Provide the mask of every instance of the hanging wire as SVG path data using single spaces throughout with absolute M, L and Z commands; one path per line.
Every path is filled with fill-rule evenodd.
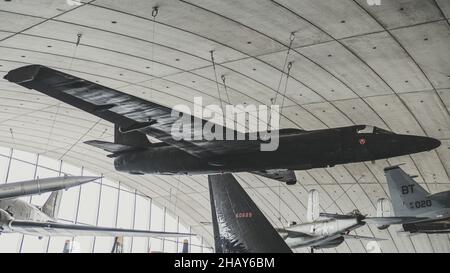
M 71 145 L 59 158 L 58 160 L 62 160 L 68 152 L 70 152 L 82 139 L 94 129 L 96 125 L 98 125 L 102 119 L 98 119 L 82 136 L 78 138 L 76 142 Z
M 46 154 L 48 151 L 50 140 L 51 136 L 52 137 L 56 121 L 56 119 L 59 113 L 61 104 L 62 103 L 58 102 L 56 107 L 56 111 L 55 111 L 49 135 L 47 141 L 45 150 L 44 154 Z M 69 74 L 72 70 L 73 62 L 76 56 L 78 47 L 79 47 L 81 41 L 82 35 L 82 33 L 78 33 L 76 37 L 75 47 L 74 48 L 71 59 L 69 65 L 68 70 Z
M 80 44 L 82 36 L 82 33 L 78 33 L 77 36 L 74 49 L 73 52 L 70 62 L 68 70 L 70 72 L 72 69 L 73 62 L 76 56 L 78 47 Z
M 153 18 L 152 32 L 151 51 L 151 73 L 153 77 L 154 75 L 154 49 L 156 26 L 156 16 L 158 15 L 159 9 L 156 5 L 152 10 L 152 14 L 151 14 Z M 154 81 L 150 80 L 150 88 L 153 89 L 153 82 Z
M 78 47 L 81 41 L 82 33 L 78 33 L 77 35 L 77 39 L 76 46 Z
M 232 104 L 231 103 L 228 91 L 226 84 L 226 79 L 225 75 L 221 75 L 221 78 L 223 83 L 227 98 L 228 102 L 228 104 Z
M 16 146 L 15 139 L 13 132 L 13 130 L 14 129 L 10 128 L 9 129 L 11 135 L 12 141 L 14 146 Z
M 290 36 L 290 42 L 288 48 L 288 49 L 284 62 L 281 75 L 280 78 L 277 88 L 275 97 L 272 102 L 272 104 L 274 104 L 276 103 L 279 92 L 284 74 L 285 69 L 287 64 L 291 49 L 292 49 L 293 43 L 295 39 L 295 32 L 292 32 Z
M 290 73 L 292 66 L 293 62 L 289 62 L 288 64 L 286 78 L 285 86 L 283 95 L 282 100 L 282 102 L 280 112 L 280 117 L 282 114 L 284 105 L 287 91 L 288 83 L 290 77 Z
M 216 68 L 215 64 L 214 55 L 214 50 L 212 50 L 210 51 L 211 57 L 211 59 L 213 67 L 215 79 L 217 87 L 219 99 L 222 111 L 223 111 L 223 104 L 220 91 L 219 84 L 217 76 Z
M 284 227 L 282 220 L 281 213 L 281 183 L 279 183 L 278 186 L 278 206 L 279 220 L 280 222 L 283 226 Z
M 178 215 L 175 213 L 177 213 L 177 209 L 178 193 L 180 188 L 180 184 L 181 182 L 180 177 L 175 177 L 177 181 L 177 185 L 175 194 L 174 198 L 175 197 L 173 213 L 174 215 Z M 170 200 L 171 202 L 171 197 Z

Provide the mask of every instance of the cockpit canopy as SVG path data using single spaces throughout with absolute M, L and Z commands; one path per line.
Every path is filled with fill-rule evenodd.
M 367 125 L 363 127 L 365 128 L 361 128 L 357 129 L 357 133 L 360 134 L 394 134 L 394 133 L 380 128 L 373 126 L 369 126 Z

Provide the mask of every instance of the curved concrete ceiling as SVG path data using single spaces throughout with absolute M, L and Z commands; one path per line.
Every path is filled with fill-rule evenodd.
M 271 180 L 244 173 L 236 176 L 275 226 L 287 225 L 291 221 L 304 222 L 307 191 L 314 188 L 320 191 L 321 208 L 329 212 L 347 213 L 356 208 L 366 214 L 374 215 L 377 199 L 388 196 L 383 168 L 392 164 L 407 163 L 404 167 L 432 192 L 449 189 L 450 155 L 450 26 L 450 2 L 446 0 L 381 0 L 381 6 L 369 6 L 366 0 L 289 0 L 229 1 L 193 0 L 135 1 L 105 0 L 86 1 L 79 5 L 73 0 L 6 0 L 0 2 L 0 77 L 12 69 L 28 64 L 43 64 L 169 106 L 192 103 L 195 96 L 202 96 L 205 104 L 216 103 L 228 96 L 231 103 L 269 104 L 279 90 L 284 94 L 284 85 L 278 87 L 292 32 L 296 34 L 287 60 L 293 63 L 287 88 L 281 127 L 295 127 L 309 130 L 358 124 L 370 124 L 401 133 L 432 136 L 442 140 L 442 146 L 435 151 L 369 163 L 352 164 L 331 168 L 297 172 L 300 184 L 287 187 Z M 113 128 L 111 124 L 34 91 L 24 89 L 0 80 L 0 145 L 42 154 L 87 167 L 139 190 L 174 212 L 212 245 L 212 227 L 204 223 L 211 220 L 206 176 L 133 176 L 114 172 L 112 161 L 103 152 L 85 145 L 83 141 L 97 139 L 112 141 Z M 450 252 L 450 244 L 448 235 L 419 235 L 411 237 L 398 236 L 394 227 L 384 232 L 367 226 L 356 231 L 360 235 L 375 236 L 390 239 L 380 244 L 383 252 Z M 323 250 L 329 252 L 366 252 L 365 242 L 349 240 L 335 249 Z M 210 50 L 214 50 L 220 93 L 217 87 L 210 57 Z M 159 7 L 156 17 L 151 16 L 154 5 Z M 226 77 L 226 90 L 220 78 L 221 74 Z M 82 35 L 77 47 L 77 33 Z

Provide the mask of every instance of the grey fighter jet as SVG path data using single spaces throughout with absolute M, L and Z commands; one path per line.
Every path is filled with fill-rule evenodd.
M 389 188 L 392 205 L 394 213 L 394 217 L 386 217 L 379 219 L 378 223 L 379 229 L 384 229 L 394 224 L 402 224 L 404 232 L 411 233 L 450 233 L 450 191 L 441 192 L 433 194 L 429 193 L 414 180 L 411 176 L 406 173 L 398 166 L 385 168 L 385 174 Z
M 155 237 L 185 237 L 193 235 L 193 234 L 126 229 L 91 226 L 87 225 L 61 223 L 57 221 L 58 213 L 62 194 L 64 189 L 76 186 L 98 179 L 98 177 L 67 177 L 63 177 L 44 179 L 0 185 L 0 234 L 5 233 L 19 233 L 41 237 L 46 236 L 106 236 Z M 35 206 L 17 197 L 53 191 L 48 199 L 42 207 Z
M 346 239 L 357 239 L 373 241 L 379 241 L 384 239 L 349 234 L 351 231 L 365 225 L 366 223 L 366 219 L 374 219 L 362 215 L 357 209 L 346 215 L 323 213 L 319 213 L 319 196 L 317 190 L 311 190 L 309 194 L 307 213 L 307 222 L 300 224 L 293 223 L 292 225 L 286 228 L 278 228 L 277 230 L 291 248 L 310 247 L 313 253 L 314 249 L 327 248 L 333 248 L 339 246 Z

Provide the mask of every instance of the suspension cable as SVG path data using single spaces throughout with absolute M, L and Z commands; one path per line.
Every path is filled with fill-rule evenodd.
M 151 14 L 153 19 L 152 32 L 152 38 L 151 45 L 152 43 L 151 50 L 151 75 L 155 77 L 154 72 L 154 50 L 156 26 L 156 16 L 158 15 L 159 9 L 156 5 L 152 8 L 152 12 Z M 150 80 L 150 88 L 152 91 L 153 87 L 153 82 L 154 81 Z
M 57 117 L 59 114 L 61 103 L 59 100 L 56 106 L 56 110 L 54 114 L 50 131 L 45 148 L 45 150 L 44 154 L 46 154 L 48 151 L 50 140 L 53 134 L 54 129 Z M 82 35 L 82 33 L 77 33 L 77 35 L 75 45 L 69 65 L 68 69 L 68 73 L 70 73 L 72 70 L 73 62 L 76 56 L 78 47 L 79 47 L 81 41 Z
M 280 116 L 282 115 L 287 91 L 288 83 L 290 77 L 290 73 L 292 66 L 293 62 L 289 62 L 288 64 L 286 78 L 285 86 L 283 95 L 282 100 L 282 102 L 280 112 Z
M 293 43 L 295 39 L 295 32 L 291 32 L 290 38 L 290 42 L 288 48 L 288 49 L 284 62 L 281 75 L 280 78 L 277 88 L 275 97 L 272 102 L 272 100 L 271 99 L 272 104 L 274 104 L 276 103 L 279 92 L 284 74 L 284 73 L 291 49 L 292 49 Z
M 217 87 L 218 94 L 221 107 L 221 108 L 223 112 L 223 105 L 220 91 L 219 84 L 217 76 L 216 68 L 215 64 L 214 55 L 214 50 L 212 50 L 210 51 L 211 57 L 211 59 L 213 67 L 215 79 Z
M 221 75 L 221 80 L 222 78 L 223 83 L 227 98 L 228 102 L 228 104 L 232 104 L 231 103 L 228 91 L 226 84 L 226 79 L 225 75 Z

